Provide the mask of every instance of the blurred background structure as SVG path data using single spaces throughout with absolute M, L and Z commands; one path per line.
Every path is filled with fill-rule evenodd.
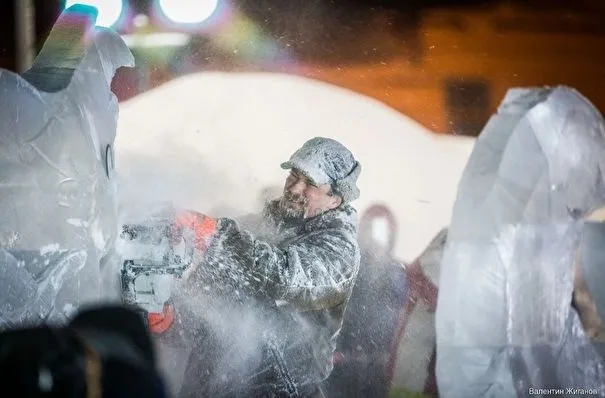
M 190 1 L 158 0 L 96 0 L 100 9 L 100 23 L 110 26 L 123 34 L 136 53 L 138 68 L 119 77 L 115 90 L 120 99 L 127 99 L 183 74 L 209 70 L 286 72 L 326 81 L 378 99 L 437 133 L 477 135 L 508 87 L 563 84 L 575 87 L 593 101 L 602 112 L 605 107 L 605 3 L 601 0 L 308 0 L 206 0 Z M 13 70 L 24 69 L 43 42 L 60 10 L 74 0 L 6 0 L 1 5 L 0 67 Z

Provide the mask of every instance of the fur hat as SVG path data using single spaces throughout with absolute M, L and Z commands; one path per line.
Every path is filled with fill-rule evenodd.
M 361 171 L 361 166 L 350 151 L 338 141 L 329 138 L 319 137 L 315 137 L 307 142 L 290 157 L 290 160 L 281 164 L 282 169 L 295 169 L 300 171 L 318 185 L 326 184 L 330 184 L 335 193 L 342 197 L 344 203 L 350 202 L 358 198 L 360 194 L 357 184 L 357 180 Z

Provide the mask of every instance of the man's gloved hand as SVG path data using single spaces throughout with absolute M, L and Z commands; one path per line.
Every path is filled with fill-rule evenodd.
M 200 251 L 204 252 L 208 247 L 212 238 L 215 234 L 217 229 L 217 221 L 214 219 L 200 213 L 192 211 L 180 211 L 176 214 L 174 223 L 171 230 L 171 236 L 175 245 L 179 243 L 183 237 L 184 233 L 188 231 L 193 233 L 195 248 Z

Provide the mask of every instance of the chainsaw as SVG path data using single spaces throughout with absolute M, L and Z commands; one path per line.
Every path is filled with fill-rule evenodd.
M 194 250 L 193 239 L 186 235 L 182 236 L 179 243 L 175 245 L 170 232 L 171 223 L 163 219 L 151 219 L 142 224 L 123 224 L 120 236 L 120 251 L 123 259 L 121 275 L 122 300 L 126 305 L 135 307 L 145 314 L 150 313 L 161 313 L 164 307 L 170 300 L 174 282 L 182 277 L 194 261 Z

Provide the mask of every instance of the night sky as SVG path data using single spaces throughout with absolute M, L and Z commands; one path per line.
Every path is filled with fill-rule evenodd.
M 287 0 L 231 0 L 236 4 L 259 26 L 280 45 L 286 45 L 303 57 L 309 56 L 329 59 L 333 53 L 339 58 L 351 58 L 347 53 L 363 54 L 364 49 L 354 48 L 355 37 L 377 29 L 388 29 L 394 33 L 399 32 L 404 39 L 414 32 L 418 26 L 423 11 L 429 8 L 448 6 L 475 8 L 494 6 L 500 0 Z M 2 31 L 0 38 L 0 67 L 13 69 L 14 39 L 14 16 L 13 1 L 0 1 L 0 24 Z M 567 10 L 571 8 L 592 12 L 596 11 L 601 12 L 605 24 L 605 0 L 507 0 L 529 8 L 540 9 L 555 8 Z M 59 13 L 64 0 L 32 0 L 36 6 L 36 23 L 37 47 L 40 47 Z M 146 12 L 149 6 L 154 0 L 128 0 L 135 12 Z M 376 23 L 376 15 L 388 13 L 391 22 L 387 28 Z

